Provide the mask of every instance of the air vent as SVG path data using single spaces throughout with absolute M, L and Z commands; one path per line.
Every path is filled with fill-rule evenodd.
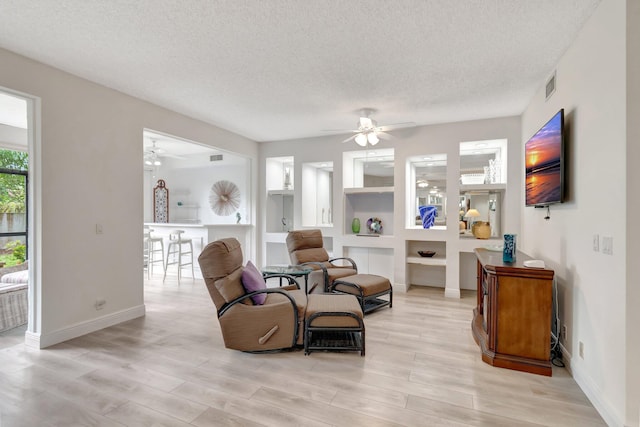
M 552 96 L 556 89 L 556 73 L 554 72 L 552 76 L 549 79 L 546 84 L 546 100 L 547 100 Z
M 218 161 L 222 161 L 223 159 L 223 155 L 221 154 L 217 154 L 215 155 L 210 155 L 210 160 L 211 162 Z

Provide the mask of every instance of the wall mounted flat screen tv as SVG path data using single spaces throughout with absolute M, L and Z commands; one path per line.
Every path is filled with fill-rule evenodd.
M 526 206 L 546 206 L 556 203 L 562 203 L 564 198 L 564 111 L 562 108 L 537 132 L 525 143 L 525 165 L 526 169 L 525 184 L 525 190 Z

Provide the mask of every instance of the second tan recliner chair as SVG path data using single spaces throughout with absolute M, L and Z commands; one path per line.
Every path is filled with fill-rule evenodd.
M 328 253 L 324 248 L 322 234 L 319 229 L 310 229 L 306 230 L 298 230 L 289 232 L 286 239 L 287 246 L 292 265 L 305 265 L 317 270 L 310 274 L 309 279 L 310 288 L 313 289 L 315 285 L 320 285 L 320 289 L 324 292 L 328 292 L 330 285 L 337 279 L 357 274 L 357 264 L 350 258 L 343 257 L 335 258 L 330 258 Z M 336 261 L 342 261 L 346 265 L 341 265 Z

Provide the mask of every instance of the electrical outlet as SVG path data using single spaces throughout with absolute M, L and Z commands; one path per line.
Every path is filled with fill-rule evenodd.
M 95 226 L 95 233 L 98 234 L 103 234 L 103 228 L 102 224 L 97 223 Z
M 561 337 L 563 342 L 566 342 L 567 340 L 567 327 L 566 325 L 562 325 L 561 332 Z
M 594 234 L 592 244 L 594 253 L 595 252 L 599 252 L 600 250 L 600 246 L 599 242 L 600 238 L 598 234 Z
M 579 355 L 581 359 L 584 359 L 584 345 L 582 341 L 580 341 L 579 344 Z

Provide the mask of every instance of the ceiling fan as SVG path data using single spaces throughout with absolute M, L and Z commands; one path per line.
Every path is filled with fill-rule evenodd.
M 377 111 L 373 109 L 362 109 L 357 125 L 357 129 L 338 131 L 332 131 L 335 132 L 352 132 L 355 134 L 341 142 L 345 143 L 353 140 L 359 145 L 363 147 L 368 143 L 374 146 L 382 139 L 392 139 L 392 136 L 386 132 L 396 129 L 416 126 L 414 122 L 407 122 L 378 126 L 377 121 L 373 119 L 369 116 Z
M 158 141 L 152 137 L 147 139 L 151 142 L 151 146 L 149 146 L 145 138 L 144 159 L 144 164 L 147 166 L 162 166 L 162 158 L 173 158 L 183 160 L 185 159 L 185 157 L 177 154 L 174 154 L 176 150 L 171 144 L 167 144 L 164 140 L 166 149 L 158 146 Z M 163 143 L 162 139 L 160 142 Z
M 144 154 L 144 164 L 148 166 L 158 166 L 162 165 L 159 155 L 164 152 L 164 150 L 156 146 L 156 141 L 152 139 L 152 147 L 145 149 Z

